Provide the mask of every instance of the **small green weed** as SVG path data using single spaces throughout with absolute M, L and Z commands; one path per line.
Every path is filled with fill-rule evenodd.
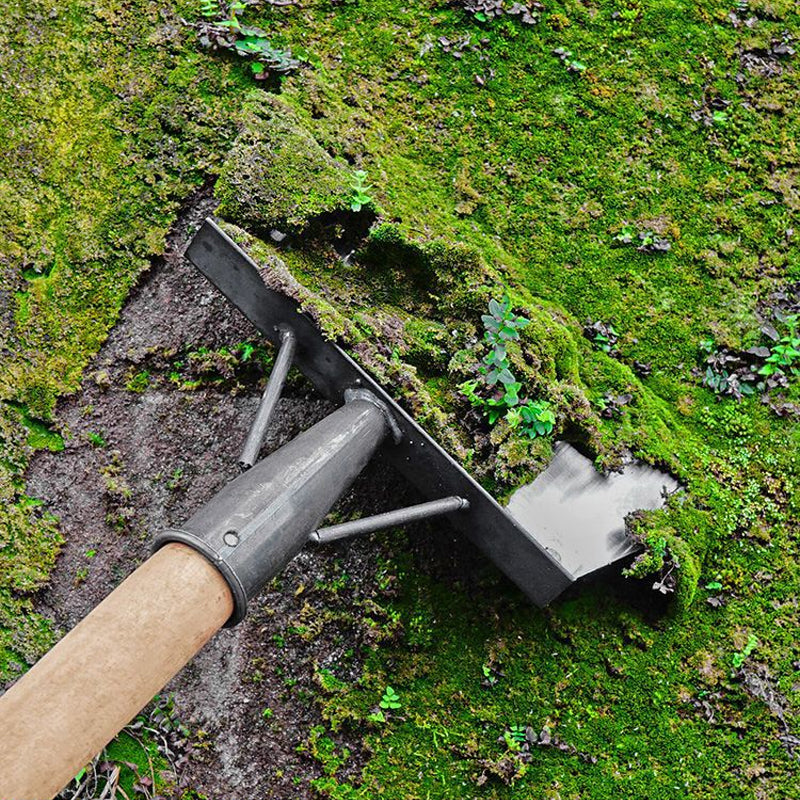
M 521 725 L 512 725 L 503 732 L 503 737 L 497 741 L 505 744 L 508 750 L 517 753 L 521 751 L 526 742 L 526 727 Z
M 200 12 L 202 16 L 208 19 L 214 19 L 220 16 L 222 13 L 219 3 L 215 0 L 200 0 Z
M 555 415 L 549 403 L 542 400 L 535 401 L 529 400 L 525 404 L 509 409 L 506 415 L 506 419 L 512 428 L 519 428 L 531 438 L 547 435 L 552 432 L 556 421 Z
M 549 402 L 542 400 L 528 400 L 522 403 L 519 393 L 522 386 L 512 372 L 507 348 L 509 341 L 519 340 L 519 332 L 529 324 L 527 318 L 513 314 L 509 298 L 505 298 L 502 302 L 492 299 L 489 304 L 489 314 L 481 316 L 485 327 L 484 340 L 490 348 L 479 369 L 482 378 L 463 382 L 458 388 L 474 407 L 481 408 L 488 419 L 490 425 L 495 424 L 501 417 L 505 417 L 509 425 L 532 438 L 551 433 L 557 420 Z M 492 392 L 487 395 L 486 388 Z
M 360 212 L 364 207 L 373 203 L 373 199 L 370 193 L 372 186 L 366 183 L 368 174 L 365 170 L 356 170 L 353 174 L 353 182 L 351 185 L 351 192 L 350 207 L 353 212 Z
M 107 442 L 101 433 L 94 432 L 87 432 L 86 437 L 90 444 L 95 447 L 102 448 L 107 447 Z
M 299 69 L 303 64 L 301 60 L 294 57 L 290 51 L 274 47 L 271 43 L 266 32 L 256 27 L 243 25 L 238 16 L 246 9 L 247 4 L 238 0 L 233 0 L 227 4 L 227 12 L 217 0 L 200 0 L 200 13 L 205 19 L 196 25 L 201 45 L 213 49 L 227 49 L 250 61 L 251 72 L 257 80 L 265 80 L 273 74 L 285 74 Z
M 798 332 L 798 315 L 789 315 L 784 320 L 789 330 L 787 334 L 782 337 L 779 342 L 770 348 L 770 354 L 767 358 L 765 363 L 758 371 L 758 375 L 771 376 L 779 372 L 784 374 L 788 371 L 792 375 L 798 375 L 798 361 L 800 361 L 800 336 Z
M 596 321 L 589 319 L 584 326 L 583 331 L 584 336 L 591 341 L 595 348 L 617 359 L 620 355 L 616 347 L 619 340 L 619 334 L 610 322 Z
M 381 709 L 390 710 L 395 710 L 401 708 L 400 697 L 391 686 L 387 686 L 379 704 Z
M 750 634 L 747 642 L 742 651 L 733 654 L 732 659 L 733 667 L 738 670 L 742 667 L 745 661 L 752 653 L 756 648 L 758 644 L 757 636 Z
M 664 237 L 657 234 L 653 231 L 647 229 L 639 230 L 634 226 L 626 223 L 612 241 L 617 245 L 636 245 L 636 249 L 640 252 L 651 253 L 668 252 L 671 248 L 671 242 Z

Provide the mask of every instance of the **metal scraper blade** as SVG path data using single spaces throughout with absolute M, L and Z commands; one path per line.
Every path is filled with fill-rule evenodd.
M 554 458 L 546 469 L 531 483 L 518 489 L 512 496 L 506 510 L 525 528 L 535 530 L 537 539 L 574 577 L 578 578 L 615 562 L 635 552 L 640 547 L 626 534 L 624 520 L 627 514 L 637 510 L 652 510 L 663 506 L 665 493 L 676 490 L 679 485 L 672 477 L 649 466 L 638 463 L 627 464 L 622 473 L 603 474 L 597 471 L 591 461 L 566 442 L 556 444 Z

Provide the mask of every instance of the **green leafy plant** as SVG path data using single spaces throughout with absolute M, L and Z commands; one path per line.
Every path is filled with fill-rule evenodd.
M 379 704 L 381 709 L 390 710 L 395 710 L 401 708 L 401 705 L 399 696 L 391 686 L 387 686 Z
M 520 752 L 523 746 L 526 742 L 526 727 L 519 725 L 512 725 L 504 731 L 502 738 L 498 741 L 504 742 L 509 751 Z
M 200 0 L 200 12 L 202 16 L 208 19 L 214 19 L 220 16 L 222 12 L 218 0 Z
M 365 170 L 356 170 L 353 174 L 353 182 L 351 185 L 351 190 L 350 207 L 353 212 L 359 212 L 364 207 L 373 203 L 373 199 L 370 193 L 372 187 L 366 183 L 368 174 Z
M 509 729 L 509 733 L 512 739 L 519 744 L 523 743 L 526 738 L 526 730 L 525 726 L 517 725 L 511 725 Z
M 242 57 L 250 60 L 250 69 L 256 79 L 264 80 L 273 74 L 284 74 L 300 68 L 304 64 L 301 60 L 294 57 L 290 51 L 273 46 L 264 30 L 256 27 L 243 25 L 238 16 L 246 9 L 246 4 L 240 0 L 233 0 L 227 4 L 227 14 L 218 0 L 200 0 L 200 13 L 205 19 L 196 26 L 201 45 L 214 49 L 228 49 Z
M 747 642 L 741 652 L 734 653 L 732 659 L 732 664 L 735 669 L 740 669 L 746 660 L 752 653 L 758 645 L 758 639 L 752 634 L 750 634 Z
M 105 439 L 102 434 L 94 432 L 87 432 L 86 437 L 90 444 L 95 447 L 106 447 L 107 443 Z
M 508 410 L 506 418 L 512 428 L 518 427 L 531 438 L 546 435 L 552 432 L 557 418 L 548 402 L 541 400 L 537 401 L 529 400 L 524 404 Z
M 474 407 L 481 408 L 488 419 L 491 426 L 504 416 L 511 427 L 517 429 L 532 438 L 552 432 L 556 419 L 550 404 L 543 400 L 528 400 L 523 402 L 519 395 L 522 385 L 513 374 L 508 356 L 508 342 L 519 339 L 519 332 L 529 324 L 529 320 L 512 312 L 509 298 L 505 298 L 502 302 L 492 299 L 489 304 L 489 314 L 481 315 L 485 328 L 483 340 L 489 347 L 489 352 L 483 357 L 479 371 L 481 378 L 465 381 L 458 388 Z
M 787 370 L 792 375 L 798 375 L 798 362 L 800 362 L 800 336 L 798 332 L 798 315 L 789 315 L 784 320 L 789 330 L 787 334 L 782 337 L 779 342 L 770 348 L 770 353 L 762 367 L 758 371 L 758 375 L 771 376 L 777 373 L 786 374 Z

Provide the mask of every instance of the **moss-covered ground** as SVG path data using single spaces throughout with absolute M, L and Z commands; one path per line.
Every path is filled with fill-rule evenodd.
M 655 616 L 648 583 L 625 592 L 594 584 L 543 613 L 531 608 L 490 569 L 467 592 L 392 551 L 385 570 L 396 578 L 389 604 L 400 638 L 375 653 L 354 686 L 331 681 L 321 700 L 330 728 L 309 732 L 309 745 L 329 774 L 316 788 L 331 797 L 796 797 L 800 743 L 796 459 L 798 382 L 738 401 L 701 385 L 704 340 L 711 350 L 774 347 L 768 328 L 788 329 L 771 308 L 791 308 L 800 271 L 794 235 L 800 203 L 795 36 L 800 18 L 793 2 L 547 1 L 530 26 L 514 15 L 485 20 L 455 3 L 388 0 L 255 5 L 242 16 L 308 59 L 308 66 L 262 89 L 237 58 L 202 50 L 186 21 L 200 20 L 198 6 L 99 1 L 9 6 L 0 21 L 1 110 L 0 221 L 0 349 L 0 493 L 0 676 L 11 679 L 46 647 L 53 633 L 32 610 L 30 595 L 47 580 L 60 544 L 57 520 L 25 493 L 25 465 L 36 447 L 58 448 L 60 433 L 50 424 L 58 396 L 74 391 L 137 278 L 160 250 L 183 199 L 214 181 L 222 216 L 249 233 L 242 238 L 260 259 L 278 255 L 304 284 L 321 319 L 482 480 L 500 495 L 541 468 L 549 455 L 549 439 L 527 440 L 501 421 L 491 430 L 457 390 L 483 356 L 481 316 L 490 298 L 508 297 L 531 322 L 509 355 L 527 396 L 552 403 L 558 432 L 579 439 L 603 465 L 613 466 L 624 449 L 671 470 L 686 488 L 666 509 L 639 521 L 641 533 L 680 576 L 666 614 Z M 364 737 L 372 754 L 359 781 L 336 777 L 347 758 L 335 744 L 339 726 Z M 587 319 L 611 324 L 619 336 L 614 355 L 597 348 L 581 333 Z M 367 170 L 372 201 L 361 213 L 348 210 L 354 169 Z M 401 698 L 378 722 L 375 709 L 389 684 Z M 273 229 L 290 235 L 277 249 Z M 615 414 L 607 406 L 630 394 Z

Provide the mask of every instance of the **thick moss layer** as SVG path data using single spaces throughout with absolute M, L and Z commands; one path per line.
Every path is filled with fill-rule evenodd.
M 257 89 L 251 91 L 243 117 L 242 128 L 222 169 L 214 193 L 221 200 L 220 212 L 246 227 L 268 233 L 274 228 L 282 232 L 302 230 L 317 216 L 344 208 L 347 203 L 351 175 L 342 161 L 336 161 L 318 144 L 296 116 L 291 107 L 280 99 Z

